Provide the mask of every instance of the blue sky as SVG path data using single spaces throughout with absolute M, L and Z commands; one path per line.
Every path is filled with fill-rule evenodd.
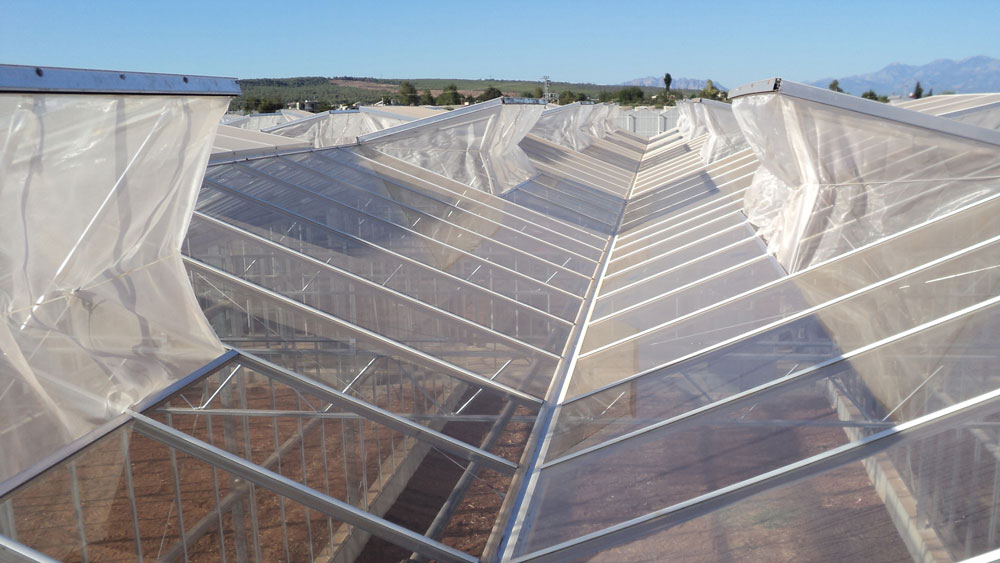
M 729 87 L 776 75 L 802 81 L 875 71 L 890 63 L 923 64 L 939 58 L 958 59 L 980 54 L 1000 58 L 1000 1 L 936 1 L 692 2 L 549 2 L 491 1 L 455 3 L 406 1 L 286 2 L 247 0 L 229 3 L 149 0 L 79 2 L 0 0 L 0 63 L 250 77 L 324 76 L 425 77 L 535 79 L 547 73 L 555 80 L 614 84 L 633 78 L 670 72 L 674 77 L 711 78 Z

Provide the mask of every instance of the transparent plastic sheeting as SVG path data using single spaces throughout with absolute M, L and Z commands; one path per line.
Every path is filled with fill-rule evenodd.
M 990 105 L 982 107 L 942 114 L 941 117 L 968 124 L 989 129 L 1000 130 L 1000 100 Z
M 992 409 L 962 423 L 933 426 L 927 432 L 882 445 L 858 461 L 850 461 L 820 474 L 765 490 L 702 515 L 679 516 L 673 523 L 651 524 L 642 531 L 606 538 L 604 548 L 589 547 L 581 561 L 659 561 L 665 553 L 684 561 L 754 560 L 759 561 L 795 560 L 884 562 L 927 559 L 932 555 L 955 562 L 994 550 L 999 546 L 995 527 L 998 461 L 995 456 L 1000 412 L 994 401 Z M 870 485 L 872 479 L 883 479 L 880 491 Z
M 703 115 L 697 108 L 700 105 L 690 101 L 679 101 L 677 106 L 683 120 L 680 120 L 678 125 L 686 138 L 691 139 L 704 135 L 708 132 Z
M 274 127 L 283 124 L 302 119 L 305 112 L 289 110 L 280 110 L 279 112 L 263 114 L 253 114 L 226 119 L 222 121 L 223 124 L 244 129 L 256 131 L 260 131 Z
M 695 106 L 701 114 L 708 133 L 708 137 L 701 150 L 701 161 L 706 165 L 748 148 L 748 144 L 733 113 L 732 107 L 728 104 L 711 100 L 703 100 Z
M 411 121 L 401 117 L 391 116 L 369 111 L 361 110 L 357 111 L 332 111 L 313 117 L 298 120 L 266 129 L 265 132 L 311 142 L 314 148 L 330 147 L 349 144 L 356 144 L 359 136 L 399 125 Z
M 389 155 L 494 195 L 502 194 L 535 175 L 536 171 L 518 144 L 535 124 L 543 109 L 541 104 L 510 104 L 497 101 L 415 121 L 396 130 L 389 129 L 386 136 L 380 136 L 369 140 L 362 138 L 361 142 Z
M 849 298 L 827 304 L 809 314 L 804 314 L 725 346 L 665 367 L 566 404 L 562 408 L 550 451 L 556 456 L 610 439 L 726 396 L 757 382 L 769 381 L 797 369 L 825 361 L 991 297 L 1000 290 L 1000 284 L 989 266 L 1000 262 L 1000 245 L 995 242 L 871 288 Z M 882 380 L 879 373 L 863 373 L 871 396 L 885 404 L 896 402 L 897 385 L 909 376 L 902 373 L 897 380 Z M 792 311 L 802 308 L 801 299 L 794 287 L 785 287 L 787 297 L 774 291 L 760 295 L 765 311 L 775 309 L 779 303 L 769 304 L 763 298 L 783 297 L 780 303 Z M 835 281 L 817 289 L 814 293 L 828 292 L 836 287 L 848 292 L 853 284 L 840 284 Z M 655 347 L 655 340 L 639 341 L 635 346 L 641 354 Z M 816 279 L 831 278 L 835 272 L 845 272 L 842 266 Z M 675 334 L 665 329 L 658 337 L 662 340 Z M 754 324 L 761 326 L 770 319 L 763 319 Z
M 117 415 L 127 407 L 214 359 L 224 351 L 202 313 L 186 279 L 179 251 L 210 152 L 213 135 L 229 99 L 224 97 L 200 97 L 7 94 L 0 96 L 0 141 L 3 145 L 0 184 L 0 308 L 3 314 L 0 344 L 0 482 L 10 477 Z
M 754 261 L 680 291 L 664 290 L 663 295 L 629 311 L 599 319 L 590 325 L 583 345 L 584 355 L 578 360 L 571 386 L 571 397 L 660 366 L 843 295 L 901 273 L 1000 234 L 1000 199 L 993 199 L 859 251 L 782 279 L 765 260 Z M 912 313 L 879 306 L 879 318 L 909 317 Z M 870 325 L 873 311 L 858 310 L 854 323 Z M 849 329 L 846 334 L 834 334 L 838 338 L 850 339 L 857 329 Z M 759 290 L 754 289 L 770 280 L 779 280 Z M 596 348 L 615 342 L 617 337 L 618 343 L 595 352 Z M 657 371 L 643 377 L 655 378 Z
M 598 105 L 575 103 L 568 105 L 546 110 L 537 121 L 530 133 L 536 136 L 572 150 L 581 151 L 593 144 L 596 134 L 602 129 L 606 130 L 607 126 L 594 128 L 595 114 L 604 110 L 597 110 Z M 600 118 L 606 119 L 607 115 Z
M 742 96 L 733 101 L 733 109 L 747 139 L 763 164 L 746 196 L 745 211 L 752 222 L 773 214 L 773 219 L 759 222 L 760 233 L 768 242 L 768 249 L 788 271 L 793 272 L 924 221 L 996 192 L 1000 187 L 999 147 L 776 93 Z
M 994 342 L 1000 337 L 999 305 L 992 304 L 909 335 L 899 334 L 893 341 L 823 367 L 796 368 L 797 357 L 785 355 L 775 367 L 785 372 L 766 374 L 748 373 L 745 378 L 731 378 L 722 388 L 707 374 L 690 374 L 692 384 L 662 387 L 661 396 L 672 394 L 674 403 L 686 393 L 693 407 L 700 402 L 698 384 L 709 387 L 715 401 L 762 384 L 769 377 L 793 376 L 778 385 L 722 403 L 680 421 L 542 469 L 534 497 L 535 517 L 527 529 L 525 551 L 533 551 L 660 510 L 782 467 L 995 390 L 1000 382 L 994 368 L 1000 357 Z M 994 457 L 984 452 L 979 462 L 991 464 L 985 498 L 992 499 Z M 855 485 L 856 491 L 872 491 L 872 484 L 863 477 Z M 878 388 L 892 388 L 892 396 L 878 396 Z M 928 491 L 911 487 L 912 495 L 925 495 Z M 978 464 L 969 462 L 964 469 L 976 471 Z M 982 445 L 992 447 L 993 439 Z

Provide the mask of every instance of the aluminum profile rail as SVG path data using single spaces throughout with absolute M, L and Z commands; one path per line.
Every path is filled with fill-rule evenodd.
M 99 94 L 182 95 L 235 96 L 242 94 L 236 78 L 170 74 L 126 72 L 103 70 L 89 70 L 0 64 L 0 92 Z
M 442 561 L 475 563 L 478 559 L 357 508 L 345 502 L 331 497 L 269 470 L 265 469 L 226 451 L 203 442 L 173 428 L 130 410 L 135 430 L 146 436 L 190 455 L 211 465 L 284 497 L 418 553 Z
M 28 547 L 21 544 L 3 535 L 0 535 L 0 562 L 5 563 L 57 563 L 56 560 Z
M 755 82 L 730 90 L 729 95 L 730 100 L 750 95 L 761 94 L 781 94 L 846 110 L 910 126 L 917 127 L 960 138 L 1000 146 L 1000 131 L 987 129 L 941 117 L 934 116 L 882 103 L 778 78 Z

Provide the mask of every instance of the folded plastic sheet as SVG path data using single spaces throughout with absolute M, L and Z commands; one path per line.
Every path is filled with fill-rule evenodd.
M 363 110 L 333 111 L 311 117 L 290 122 L 266 129 L 265 132 L 311 142 L 314 148 L 331 147 L 357 143 L 357 137 L 405 123 L 411 120 L 362 109 Z
M 272 113 L 252 114 L 240 117 L 232 118 L 226 118 L 223 123 L 230 126 L 256 131 L 260 131 L 297 120 L 302 119 L 305 112 L 294 110 L 281 110 L 278 112 Z
M 748 144 L 733 113 L 732 107 L 728 104 L 711 100 L 702 100 L 700 104 L 695 104 L 703 118 L 708 136 L 701 150 L 702 161 L 706 165 L 748 148 Z
M 623 113 L 619 105 L 612 104 L 604 104 L 607 108 L 607 113 L 605 117 L 605 121 L 604 126 L 606 133 L 611 133 L 621 128 L 620 124 Z
M 767 239 L 769 252 L 791 273 L 936 217 L 1000 190 L 1000 146 L 796 97 L 767 93 L 738 97 L 732 106 L 745 136 L 767 170 L 757 173 L 745 198 L 745 212 Z
M 686 137 L 690 138 L 692 123 L 690 115 L 690 102 L 681 100 L 677 102 L 676 107 L 678 117 L 677 118 L 676 126 L 681 134 Z
M 594 139 L 585 128 L 590 122 L 590 118 L 595 106 L 591 104 L 584 105 L 578 102 L 568 105 L 546 110 L 540 117 L 530 132 L 534 135 L 564 147 L 577 151 L 581 151 L 591 145 Z
M 0 100 L 0 309 L 4 318 L 0 330 L 0 483 L 10 478 L 111 419 L 144 398 L 200 368 L 224 351 L 199 308 L 180 258 L 180 248 L 205 169 L 217 125 L 229 98 L 138 95 L 2 94 Z
M 494 195 L 502 194 L 536 175 L 536 171 L 527 156 L 518 145 L 542 114 L 543 106 L 539 104 L 504 103 L 498 100 L 427 118 L 386 130 L 372 138 L 359 137 L 360 142 L 384 153 Z

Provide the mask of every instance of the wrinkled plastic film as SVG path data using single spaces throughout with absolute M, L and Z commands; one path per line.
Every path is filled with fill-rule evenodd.
M 329 112 L 316 117 L 297 120 L 268 129 L 268 133 L 289 137 L 311 142 L 314 148 L 321 148 L 352 144 L 356 144 L 359 136 L 402 124 L 409 120 L 360 111 L 352 112 Z
M 540 117 L 530 132 L 534 135 L 564 147 L 579 151 L 581 151 L 594 143 L 594 139 L 588 130 L 592 114 L 595 106 L 576 103 L 547 110 Z
M 731 108 L 728 104 L 706 100 L 697 105 L 701 111 L 707 131 L 708 137 L 701 149 L 702 162 L 707 165 L 715 161 L 722 159 L 748 147 L 747 142 L 742 133 Z
M 533 126 L 542 112 L 542 106 L 534 104 L 496 104 L 492 106 L 432 121 L 425 126 L 404 130 L 392 135 L 371 140 L 365 143 L 381 152 L 494 195 L 501 194 L 536 175 L 535 169 L 518 144 Z
M 953 210 L 992 194 L 1000 187 L 999 149 L 990 145 L 783 95 L 762 94 L 740 97 L 734 101 L 734 111 L 746 137 L 768 172 L 758 173 L 747 193 L 745 212 L 758 225 L 771 253 L 791 273 Z
M 220 356 L 224 350 L 204 318 L 184 273 L 179 252 L 209 155 L 213 134 L 229 100 L 223 97 L 121 96 L 38 94 L 0 96 L 0 128 L 3 147 L 0 180 L 0 302 L 4 322 L 0 329 L 0 452 L 0 482 L 11 477 L 121 413 L 124 409 Z

